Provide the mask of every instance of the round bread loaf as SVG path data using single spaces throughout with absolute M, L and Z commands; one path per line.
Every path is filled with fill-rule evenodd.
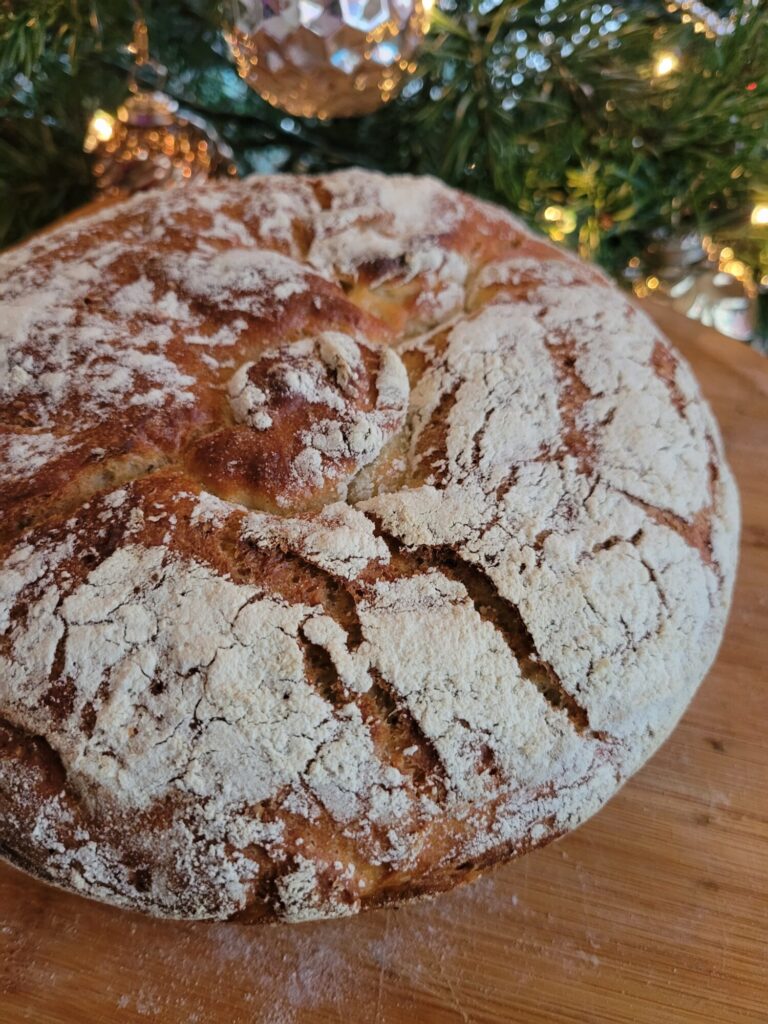
M 593 268 L 546 244 L 505 212 L 424 178 L 388 178 L 356 170 L 316 178 L 268 177 L 147 194 L 79 218 L 0 257 L 0 354 L 2 535 L 0 589 L 0 849 L 12 861 L 50 882 L 114 904 L 168 917 L 256 920 L 333 917 L 444 890 L 484 868 L 560 836 L 594 813 L 668 735 L 715 656 L 729 604 L 737 554 L 738 502 L 716 425 L 689 369 L 654 326 Z

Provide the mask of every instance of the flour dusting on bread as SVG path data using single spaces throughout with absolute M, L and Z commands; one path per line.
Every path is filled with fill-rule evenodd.
M 275 176 L 146 194 L 63 225 L 0 257 L 0 560 L 0 845 L 9 856 L 49 881 L 109 902 L 169 917 L 306 921 L 432 894 L 570 830 L 598 809 L 670 732 L 715 655 L 727 612 L 735 569 L 739 506 L 716 424 L 689 369 L 650 322 L 594 269 L 555 249 L 504 212 L 432 181 L 348 171 L 316 178 Z

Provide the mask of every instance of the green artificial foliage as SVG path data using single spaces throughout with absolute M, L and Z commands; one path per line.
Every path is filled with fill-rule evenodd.
M 148 21 L 152 55 L 168 67 L 167 90 L 185 107 L 205 117 L 234 150 L 240 171 L 311 171 L 347 165 L 430 173 L 509 207 L 620 276 L 633 256 L 646 260 L 649 243 L 692 230 L 726 240 L 759 278 L 768 274 L 768 230 L 749 226 L 749 213 L 761 196 L 768 200 L 768 4 L 759 0 L 707 4 L 710 10 L 728 21 L 729 32 L 715 37 L 692 12 L 703 5 L 634 0 L 588 4 L 574 0 L 441 0 L 416 73 L 398 100 L 366 119 L 324 122 L 293 119 L 265 104 L 238 79 L 221 32 L 223 12 L 214 2 L 157 0 L 140 8 Z M 82 143 L 87 122 L 95 108 L 114 109 L 126 93 L 130 56 L 126 50 L 137 5 L 120 0 L 0 0 L 0 246 L 14 241 L 88 198 L 92 187 Z M 661 51 L 677 55 L 678 68 L 664 77 L 653 73 Z

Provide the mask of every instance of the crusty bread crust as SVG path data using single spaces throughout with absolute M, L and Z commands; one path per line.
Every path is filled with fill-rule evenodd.
M 551 247 L 504 212 L 430 180 L 349 171 L 318 178 L 272 177 L 143 195 L 76 219 L 0 257 L 0 854 L 50 882 L 101 900 L 162 916 L 263 921 L 332 917 L 435 894 L 570 830 L 595 811 L 667 736 L 708 668 L 722 635 L 735 572 L 739 520 L 737 496 L 716 425 L 686 364 L 651 323 L 594 269 Z

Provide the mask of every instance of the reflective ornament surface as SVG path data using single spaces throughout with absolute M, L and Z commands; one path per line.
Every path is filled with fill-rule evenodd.
M 655 283 L 651 293 L 655 299 L 664 301 L 679 312 L 730 337 L 743 341 L 752 341 L 755 335 L 756 301 L 743 282 L 729 270 L 733 261 L 709 258 L 701 238 L 695 233 L 650 246 L 647 255 L 655 266 L 654 275 L 647 280 Z
M 227 39 L 241 76 L 265 100 L 295 116 L 324 118 L 357 116 L 371 112 L 395 96 L 407 75 L 415 70 L 412 60 L 427 30 L 431 0 L 239 0 Z
M 98 110 L 89 123 L 84 149 L 93 155 L 93 172 L 98 188 L 111 195 L 126 195 L 156 186 L 194 178 L 237 174 L 231 151 L 219 141 L 214 132 L 199 118 L 178 112 L 178 104 L 162 92 L 135 90 L 113 116 Z

